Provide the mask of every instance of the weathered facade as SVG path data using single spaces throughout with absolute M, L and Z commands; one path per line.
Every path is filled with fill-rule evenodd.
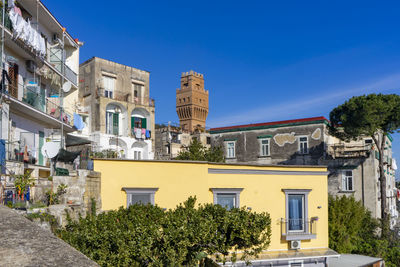
M 195 138 L 207 148 L 209 148 L 211 143 L 211 137 L 209 132 L 205 132 L 197 131 L 193 133 L 185 132 L 179 127 L 175 126 L 167 125 L 169 126 L 160 127 L 155 130 L 155 159 L 163 160 L 172 159 L 176 158 L 181 150 L 185 147 L 189 146 L 190 144 Z
M 32 172 L 32 179 L 47 178 L 50 174 L 50 156 L 41 149 L 49 141 L 53 142 L 55 146 L 62 147 L 66 134 L 75 131 L 73 117 L 73 113 L 77 112 L 78 89 L 79 50 L 82 43 L 71 36 L 41 1 L 23 0 L 19 1 L 9 1 L 5 11 L 4 26 L 1 19 L 0 26 L 4 28 L 4 50 L 1 55 L 5 85 L 1 92 L 0 106 L 1 132 L 1 147 L 5 149 L 6 168 L 3 170 L 0 189 L 0 200 L 15 192 L 12 175 Z
M 227 162 L 244 162 L 256 164 L 273 164 L 324 165 L 328 166 L 329 174 L 329 193 L 333 195 L 353 195 L 357 200 L 361 200 L 365 206 L 369 209 L 374 217 L 379 218 L 381 214 L 380 201 L 380 192 L 378 166 L 379 153 L 374 147 L 372 138 L 362 138 L 358 141 L 344 142 L 330 135 L 327 128 L 328 120 L 323 117 L 303 119 L 215 128 L 210 130 L 212 138 L 212 146 L 223 146 Z M 395 168 L 393 166 L 391 147 L 392 138 L 387 135 L 385 151 L 385 171 L 387 179 L 387 185 L 388 209 L 391 215 L 391 226 L 395 225 L 398 215 L 396 208 Z
M 82 109 L 82 114 L 86 123 L 86 127 L 82 129 L 81 136 L 86 136 L 96 145 L 93 149 L 94 151 L 113 150 L 117 152 L 119 157 L 133 159 L 152 159 L 154 156 L 154 125 L 155 113 L 154 100 L 149 97 L 149 81 L 150 73 L 145 71 L 96 57 L 93 57 L 80 65 L 80 74 L 79 97 L 81 101 Z

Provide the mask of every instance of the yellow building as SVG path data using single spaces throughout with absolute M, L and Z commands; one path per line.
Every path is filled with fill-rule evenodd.
M 101 172 L 101 188 L 102 210 L 109 210 L 139 202 L 156 204 L 161 207 L 169 209 L 184 201 L 191 196 L 196 196 L 199 203 L 211 203 L 220 204 L 228 208 L 245 206 L 249 209 L 258 212 L 267 211 L 271 217 L 271 227 L 272 233 L 270 247 L 256 260 L 268 264 L 263 266 L 326 266 L 327 257 L 338 255 L 333 251 L 328 249 L 328 200 L 327 171 L 326 167 L 316 166 L 264 166 L 181 161 L 140 161 L 95 159 L 94 164 L 95 171 Z

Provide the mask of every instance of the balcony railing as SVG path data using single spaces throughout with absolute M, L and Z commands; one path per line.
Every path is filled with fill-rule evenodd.
M 371 149 L 371 145 L 360 145 L 340 144 L 334 144 L 328 146 L 328 154 L 334 158 L 353 158 L 364 157 L 368 157 Z
M 148 106 L 154 107 L 155 105 L 155 100 L 151 98 L 139 97 L 132 97 L 131 93 L 122 92 L 115 90 L 112 92 L 107 91 L 103 88 L 99 88 L 97 91 L 97 96 L 100 97 L 104 97 L 112 99 L 119 101 Z
M 55 69 L 61 73 L 62 73 L 62 49 L 61 49 L 57 47 L 52 47 L 54 48 L 48 48 L 47 51 L 47 60 Z M 64 63 L 65 71 L 64 76 L 76 86 L 77 86 L 77 75 L 70 67 L 65 64 Z
M 307 240 L 316 238 L 317 230 L 317 225 L 318 217 L 313 217 L 310 219 L 288 219 L 288 220 L 281 218 L 281 233 L 282 239 L 289 240 Z
M 41 88 L 35 84 L 27 85 L 19 85 L 23 87 L 22 103 L 23 102 L 38 110 L 47 114 L 69 125 L 73 126 L 73 121 L 72 123 L 73 116 L 67 112 L 60 112 L 62 111 L 61 107 L 59 103 L 59 97 L 47 97 L 45 91 Z M 18 88 L 14 85 L 8 85 L 8 92 L 12 91 L 14 92 L 18 92 Z M 18 97 L 14 94 L 9 95 L 19 101 Z

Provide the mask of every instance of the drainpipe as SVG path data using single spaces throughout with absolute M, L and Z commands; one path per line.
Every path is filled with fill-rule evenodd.
M 365 199 L 364 184 L 364 161 L 362 161 L 361 166 L 362 182 L 362 203 L 365 208 Z

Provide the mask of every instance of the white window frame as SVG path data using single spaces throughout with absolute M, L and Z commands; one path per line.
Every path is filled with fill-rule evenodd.
M 213 193 L 213 201 L 214 205 L 217 205 L 218 199 L 218 194 L 233 194 L 235 195 L 234 208 L 240 208 L 240 194 L 243 190 L 243 188 L 211 188 L 211 190 Z
M 116 79 L 117 78 L 102 74 L 104 75 L 102 75 L 104 90 L 104 96 L 108 98 L 113 99 L 114 95 L 116 80 Z
M 114 112 L 108 111 L 106 111 L 106 134 L 113 134 L 113 116 Z
M 342 191 L 347 192 L 354 192 L 354 173 L 352 169 L 344 169 L 346 170 L 342 170 L 341 181 L 342 179 Z M 349 189 L 349 182 L 348 182 L 351 177 L 351 183 L 352 187 L 353 188 Z M 346 172 L 350 171 L 352 174 L 351 176 L 347 176 L 346 173 Z
M 130 202 L 131 198 L 131 195 L 136 195 L 134 194 L 141 195 L 145 195 L 149 194 L 150 196 L 150 203 L 153 205 L 155 205 L 155 194 L 158 190 L 158 188 L 125 188 L 125 187 L 121 189 L 126 192 L 127 200 L 126 205 L 127 209 L 131 204 Z
M 302 260 L 292 260 L 288 262 L 288 266 L 291 267 L 292 267 L 292 264 L 302 264 L 299 266 L 303 267 L 304 265 L 304 261 Z
M 285 194 L 285 200 L 286 220 L 286 234 L 290 234 L 298 232 L 305 233 L 309 233 L 308 216 L 308 195 L 311 191 L 311 189 L 284 189 L 282 190 Z M 302 230 L 289 230 L 289 195 L 303 195 L 303 214 L 304 226 Z M 289 240 L 288 238 L 285 240 Z
M 309 140 L 308 136 L 300 136 L 296 137 L 298 138 L 298 153 L 303 155 L 308 154 L 309 154 Z M 305 143 L 307 144 L 307 151 L 302 151 L 302 144 Z M 300 141 L 301 138 L 305 138 L 308 140 L 306 141 Z
M 142 152 L 144 151 L 140 150 L 136 150 L 132 151 L 134 152 L 134 160 L 141 160 L 142 158 Z
M 261 138 L 260 140 L 259 138 L 260 146 L 260 156 L 263 157 L 270 156 L 270 138 Z M 266 146 L 267 147 L 266 152 L 266 154 L 262 153 L 264 152 L 263 146 Z M 268 141 L 268 144 L 263 144 L 263 141 Z
M 225 141 L 226 153 L 226 157 L 227 159 L 231 159 L 236 157 L 236 141 Z M 229 144 L 232 144 L 233 142 L 233 156 L 230 156 L 229 148 Z

